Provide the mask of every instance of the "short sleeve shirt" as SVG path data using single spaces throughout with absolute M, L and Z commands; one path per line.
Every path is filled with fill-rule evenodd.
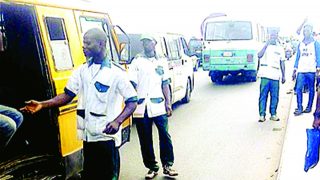
M 280 61 L 284 61 L 284 49 L 279 45 L 269 45 L 266 50 L 264 54 L 260 60 L 259 76 L 262 77 L 274 80 L 280 80 L 281 74 L 281 72 Z
M 127 73 L 117 65 L 112 63 L 111 64 L 106 58 L 103 64 L 95 64 L 89 61 L 89 62 L 82 65 L 76 70 L 74 71 L 69 80 L 65 89 L 65 92 L 71 96 L 78 95 L 77 118 L 77 123 L 78 135 L 80 139 L 91 142 L 94 141 L 115 139 L 116 145 L 120 145 L 121 141 L 121 129 L 114 135 L 108 135 L 102 132 L 105 128 L 107 123 L 111 122 L 122 112 L 123 106 L 123 102 L 133 102 L 137 101 L 137 94 L 130 82 Z
M 136 86 L 138 97 L 138 105 L 133 115 L 135 117 L 143 117 L 146 110 L 149 117 L 155 117 L 161 115 L 166 114 L 164 93 L 163 95 L 162 86 L 164 84 L 169 83 L 169 72 L 167 59 L 158 57 L 148 58 L 144 55 L 140 54 L 133 60 L 129 67 L 129 73 L 130 79 Z

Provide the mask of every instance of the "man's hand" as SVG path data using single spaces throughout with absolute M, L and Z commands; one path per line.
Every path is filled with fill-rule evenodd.
M 116 121 L 113 121 L 109 123 L 105 126 L 107 127 L 103 130 L 103 133 L 109 134 L 113 134 L 112 135 L 118 132 L 120 125 L 121 124 Z
M 171 104 L 165 104 L 166 112 L 167 112 L 167 116 L 170 117 L 172 114 L 172 109 Z
M 281 81 L 283 85 L 286 81 L 285 77 L 282 77 L 282 81 Z
M 320 119 L 318 117 L 314 117 L 313 126 L 315 129 L 320 129 Z
M 30 101 L 25 102 L 26 104 L 27 105 L 21 108 L 20 107 L 20 111 L 33 114 L 39 111 L 43 108 L 42 104 L 39 102 L 34 100 L 30 100 Z

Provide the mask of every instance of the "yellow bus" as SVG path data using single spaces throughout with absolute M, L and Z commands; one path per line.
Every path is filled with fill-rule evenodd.
M 94 7 L 90 4 L 77 0 L 60 1 L 56 0 L 0 0 L 0 104 L 7 105 L 18 109 L 24 106 L 24 101 L 32 99 L 43 100 L 51 98 L 58 94 L 62 93 L 68 79 L 74 69 L 86 61 L 82 48 L 82 42 L 83 34 L 89 29 L 95 27 L 103 29 L 108 34 L 107 53 L 108 57 L 125 68 L 129 58 L 130 46 L 128 42 L 119 43 L 116 30 L 103 7 Z M 77 140 L 76 129 L 76 114 L 77 98 L 67 105 L 59 108 L 44 110 L 34 115 L 24 114 L 24 121 L 15 134 L 6 148 L 0 151 L 0 179 L 39 179 L 47 177 L 51 179 L 55 177 L 66 179 L 75 175 L 82 170 L 82 141 Z M 129 140 L 130 130 L 130 118 L 123 124 L 122 135 L 123 143 Z

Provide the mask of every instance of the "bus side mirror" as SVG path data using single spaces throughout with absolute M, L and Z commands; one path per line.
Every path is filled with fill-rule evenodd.
M 121 27 L 117 25 L 115 25 L 114 28 L 115 31 L 119 33 L 116 33 L 118 37 L 118 41 L 119 41 L 119 37 L 123 36 L 120 43 L 119 44 L 119 64 L 127 64 L 131 63 L 131 46 L 130 39 L 129 37 Z
M 119 63 L 122 64 L 129 64 L 130 62 L 130 45 L 128 43 L 124 42 L 120 43 L 120 58 Z

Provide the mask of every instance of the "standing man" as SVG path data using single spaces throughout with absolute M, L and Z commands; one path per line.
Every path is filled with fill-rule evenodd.
M 260 114 L 259 122 L 263 122 L 267 119 L 265 118 L 266 114 L 266 108 L 268 96 L 269 92 L 271 97 L 270 104 L 270 113 L 271 115 L 270 120 L 274 121 L 278 121 L 280 120 L 277 115 L 277 109 L 279 98 L 279 81 L 282 76 L 282 83 L 285 83 L 285 74 L 284 55 L 284 51 L 278 41 L 278 30 L 272 29 L 270 33 L 270 38 L 262 49 L 258 54 L 258 58 L 260 59 L 260 63 L 259 74 L 261 78 L 260 88 L 259 107 L 259 116 Z
M 49 100 L 39 102 L 34 100 L 29 101 L 25 107 L 21 109 L 27 112 L 34 113 L 44 108 L 58 107 L 67 104 L 78 94 L 77 117 L 77 123 L 78 137 L 83 140 L 84 170 L 84 179 L 98 179 L 115 180 L 119 178 L 120 162 L 120 158 L 117 145 L 121 140 L 121 130 L 119 130 L 121 123 L 133 113 L 136 107 L 137 95 L 127 76 L 126 72 L 116 65 L 111 62 L 106 56 L 106 50 L 107 36 L 102 30 L 95 28 L 87 31 L 84 36 L 83 45 L 83 51 L 86 57 L 90 57 L 85 64 L 82 65 L 74 71 L 67 84 L 63 93 Z M 123 97 L 125 101 L 125 108 L 122 110 Z
M 136 110 L 133 115 L 136 125 L 144 164 L 149 170 L 145 176 L 146 179 L 153 179 L 158 173 L 159 167 L 156 160 L 153 147 L 152 128 L 154 122 L 159 132 L 160 150 L 160 157 L 163 169 L 163 173 L 170 176 L 178 176 L 177 172 L 171 168 L 174 162 L 174 156 L 172 142 L 168 130 L 168 116 L 171 116 L 172 112 L 171 105 L 171 97 L 169 87 L 168 66 L 166 58 L 161 58 L 156 55 L 155 48 L 157 42 L 154 37 L 147 35 L 142 35 L 141 39 L 144 51 L 135 58 L 129 67 L 130 77 L 138 93 L 138 105 Z
M 304 37 L 301 43 L 299 43 L 292 77 L 294 81 L 296 78 L 296 86 L 297 104 L 297 108 L 293 114 L 297 116 L 303 113 L 307 113 L 311 112 L 314 98 L 315 90 L 315 84 L 316 72 L 319 73 L 320 67 L 320 47 L 318 42 L 314 40 L 312 32 L 313 32 L 313 26 L 307 22 L 303 27 L 303 33 Z M 307 85 L 309 92 L 309 98 L 308 103 L 306 109 L 303 110 L 302 99 L 303 101 L 303 96 L 302 91 L 305 84 Z
M 15 109 L 7 106 L 1 105 L 0 106 L 0 152 L 4 149 L 12 137 L 15 133 L 18 128 L 19 128 L 23 121 L 23 117 L 22 113 L 21 113 Z

